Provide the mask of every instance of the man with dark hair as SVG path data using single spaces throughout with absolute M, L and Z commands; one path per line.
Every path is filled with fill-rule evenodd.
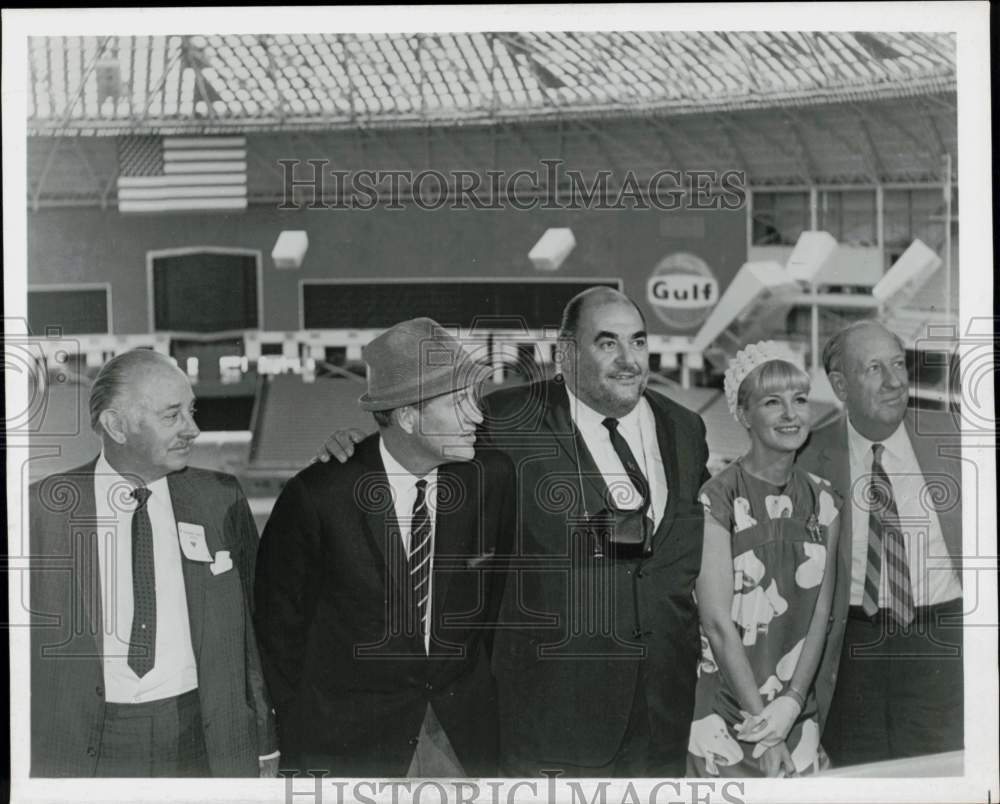
M 257 533 L 249 507 L 235 477 L 187 467 L 198 428 L 194 420 L 194 398 L 188 378 L 167 357 L 150 350 L 134 350 L 111 359 L 97 375 L 90 398 L 91 419 L 103 442 L 102 454 L 83 467 L 43 479 L 30 489 L 32 644 L 31 678 L 32 776 L 106 777 L 165 776 L 274 776 L 277 768 L 276 733 L 250 620 Z
M 696 495 L 707 477 L 705 431 L 701 417 L 648 389 L 648 339 L 641 313 L 629 297 L 605 286 L 585 290 L 566 305 L 559 344 L 559 377 L 497 392 L 484 399 L 486 419 L 479 433 L 509 455 L 518 469 L 518 538 L 495 639 L 493 665 L 499 683 L 502 771 L 511 776 L 536 776 L 549 769 L 575 776 L 683 776 L 685 769 L 700 646 L 693 589 L 700 567 L 704 519 Z M 335 433 L 325 447 L 341 461 L 351 450 L 351 432 Z
M 475 397 L 477 368 L 456 339 L 428 318 L 397 324 L 365 347 L 369 386 L 359 405 L 374 414 L 379 432 L 363 440 L 348 463 L 315 463 L 291 479 L 282 491 L 264 531 L 258 563 L 257 620 L 266 677 L 274 695 L 286 769 L 326 771 L 335 776 L 442 777 L 496 775 L 497 695 L 489 664 L 491 634 L 486 625 L 495 621 L 503 577 L 503 558 L 514 530 L 513 469 L 501 453 L 476 449 L 476 426 L 483 420 Z
M 846 416 L 812 434 L 798 461 L 802 467 L 830 481 L 848 503 L 842 523 L 831 629 L 818 678 L 836 678 L 835 688 L 817 687 L 821 710 L 830 709 L 821 742 L 835 764 L 845 765 L 956 750 L 963 746 L 962 593 L 959 573 L 961 550 L 961 470 L 959 434 L 951 415 L 929 411 L 908 412 L 909 381 L 904 348 L 900 338 L 875 321 L 867 320 L 849 325 L 830 338 L 823 351 L 824 366 L 836 396 L 846 405 Z

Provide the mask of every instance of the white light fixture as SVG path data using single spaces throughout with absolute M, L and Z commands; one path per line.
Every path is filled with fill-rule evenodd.
M 791 278 L 813 285 L 821 284 L 822 273 L 834 256 L 838 248 L 837 242 L 832 235 L 824 231 L 803 231 L 800 236 L 786 264 L 786 269 Z
M 876 284 L 872 290 L 872 295 L 881 305 L 891 301 L 894 305 L 900 305 L 912 298 L 929 279 L 943 264 L 941 258 L 930 248 L 919 239 L 915 240 Z
M 568 228 L 549 228 L 542 236 L 528 254 L 529 259 L 538 271 L 556 271 L 575 247 L 576 243 L 572 230 Z
M 300 230 L 284 230 L 279 235 L 272 250 L 271 255 L 277 269 L 296 269 L 300 268 L 308 248 L 308 236 L 306 231 Z

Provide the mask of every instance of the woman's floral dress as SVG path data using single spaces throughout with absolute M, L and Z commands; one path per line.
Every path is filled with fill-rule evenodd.
M 794 467 L 787 484 L 779 487 L 748 473 L 737 460 L 706 483 L 699 494 L 705 511 L 732 534 L 733 584 L 732 618 L 739 633 L 765 705 L 783 692 L 790 683 L 805 641 L 825 573 L 828 527 L 840 509 L 840 499 L 828 482 Z M 740 702 L 715 663 L 707 637 L 702 633 L 702 656 L 699 666 L 694 719 L 689 742 L 688 767 L 689 776 L 763 776 L 758 759 L 751 758 L 755 743 L 739 742 L 734 727 L 742 721 Z M 811 687 L 805 694 L 805 705 L 785 740 L 798 773 L 811 773 L 828 766 L 828 758 L 819 743 L 819 726 L 815 693 Z

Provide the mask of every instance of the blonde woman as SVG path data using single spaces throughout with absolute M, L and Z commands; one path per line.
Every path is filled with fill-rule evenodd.
M 809 378 L 801 369 L 783 359 L 774 343 L 761 341 L 738 353 L 725 376 L 725 390 L 731 413 L 748 431 L 752 445 L 747 453 L 707 482 L 699 494 L 706 513 L 703 558 L 696 590 L 702 633 L 702 655 L 688 757 L 689 776 L 789 776 L 815 772 L 829 765 L 819 741 L 822 722 L 814 692 L 815 676 L 824 647 L 833 591 L 840 501 L 828 482 L 795 467 L 796 452 L 805 442 L 810 431 Z

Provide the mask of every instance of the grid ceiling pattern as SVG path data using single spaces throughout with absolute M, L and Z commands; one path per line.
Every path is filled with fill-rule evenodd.
M 952 34 L 876 32 L 498 32 L 457 34 L 350 34 L 100 37 L 37 37 L 29 40 L 28 132 L 42 134 L 204 130 L 414 125 L 598 116 L 656 112 L 676 114 L 745 110 L 908 97 L 956 90 L 955 43 Z

